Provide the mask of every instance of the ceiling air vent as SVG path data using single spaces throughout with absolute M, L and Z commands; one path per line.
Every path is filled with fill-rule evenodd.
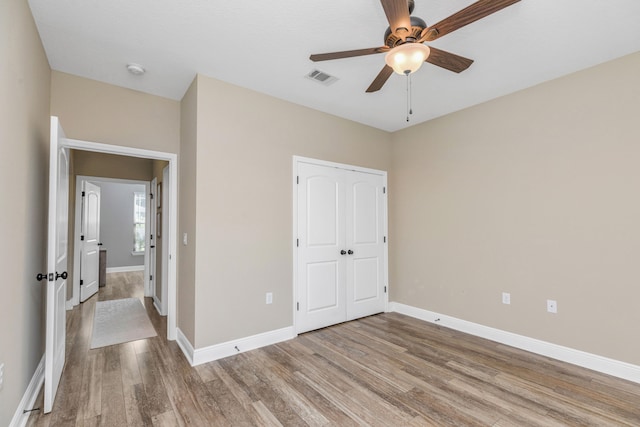
M 316 69 L 307 74 L 306 78 L 313 80 L 326 86 L 330 85 L 339 79 L 338 78 L 330 75 L 321 71 Z

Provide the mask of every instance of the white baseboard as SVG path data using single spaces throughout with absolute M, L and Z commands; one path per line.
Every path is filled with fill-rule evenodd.
M 33 409 L 40 390 L 44 382 L 45 358 L 44 353 L 41 359 L 27 388 L 11 421 L 8 427 L 24 427 L 27 423 L 30 413 L 26 413 L 23 411 Z
M 191 366 L 194 366 L 193 359 L 194 353 L 194 349 L 192 345 L 180 329 L 181 328 L 176 328 L 176 341 L 178 345 L 189 362 Z
M 162 304 L 161 303 L 155 296 L 153 296 L 152 295 L 153 305 L 160 316 L 166 316 L 166 313 L 163 313 L 161 307 Z
M 144 271 L 144 265 L 139 265 L 135 266 L 130 266 L 114 267 L 110 267 L 106 268 L 106 273 L 127 272 L 140 271 Z
M 178 327 L 177 331 L 177 342 L 191 365 L 194 366 L 262 347 L 293 339 L 297 336 L 292 326 L 230 341 L 199 349 L 194 349 L 192 345 Z
M 440 325 L 476 336 L 494 341 L 579 366 L 627 380 L 640 383 L 640 366 L 635 365 L 593 354 L 543 341 L 509 332 L 485 326 L 453 317 L 395 302 L 391 302 L 389 307 L 390 311 L 396 312 L 428 322 Z

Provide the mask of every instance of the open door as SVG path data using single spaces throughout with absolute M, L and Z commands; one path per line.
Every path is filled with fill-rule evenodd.
M 157 227 L 156 216 L 157 218 L 157 178 L 153 178 L 150 185 L 150 196 L 147 200 L 147 211 L 150 213 L 148 217 L 148 230 L 147 234 L 149 235 L 148 260 L 149 276 L 148 276 L 150 292 L 157 307 L 156 284 L 157 277 L 156 270 L 157 260 L 156 255 L 157 237 L 156 233 Z
M 80 301 L 83 302 L 95 294 L 96 294 L 99 288 L 99 253 L 100 245 L 99 241 L 100 237 L 100 187 L 88 181 L 83 181 L 82 198 L 81 239 L 82 244 L 81 253 L 81 262 Z
M 57 117 L 51 116 L 49 186 L 48 227 L 47 256 L 47 270 L 48 274 L 46 304 L 46 345 L 45 360 L 44 413 L 51 411 L 65 362 L 65 343 L 66 313 L 65 309 L 67 274 L 68 244 L 67 236 L 68 224 L 69 155 L 68 148 L 62 146 L 61 141 L 65 136 Z

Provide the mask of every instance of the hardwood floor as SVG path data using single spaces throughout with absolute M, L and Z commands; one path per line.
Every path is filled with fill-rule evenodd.
M 31 415 L 28 426 L 169 426 L 184 425 L 207 426 L 360 426 L 640 426 L 640 385 L 618 379 L 396 314 L 382 314 L 304 334 L 293 340 L 191 368 L 174 341 L 167 343 L 165 319 L 158 316 L 149 299 L 144 299 L 147 311 L 158 333 L 158 337 L 93 350 L 89 350 L 95 302 L 94 298 L 67 314 L 67 362 L 53 412 L 47 416 L 36 412 Z M 107 288 L 101 288 L 98 300 L 142 296 L 142 273 L 116 273 L 108 277 Z M 42 406 L 42 392 L 35 406 Z

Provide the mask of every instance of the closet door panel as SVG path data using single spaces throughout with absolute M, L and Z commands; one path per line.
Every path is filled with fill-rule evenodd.
M 384 216 L 384 181 L 381 175 L 353 171 L 349 171 L 346 177 L 346 185 L 347 189 L 346 200 L 347 223 L 346 236 L 347 247 L 354 253 L 348 255 L 347 268 L 347 316 L 349 320 L 378 313 L 384 311 L 385 304 L 384 291 Z
M 297 326 L 298 333 L 346 321 L 346 257 L 339 252 L 345 247 L 345 197 L 344 172 L 338 169 L 303 163 L 299 165 L 298 201 L 298 289 Z

